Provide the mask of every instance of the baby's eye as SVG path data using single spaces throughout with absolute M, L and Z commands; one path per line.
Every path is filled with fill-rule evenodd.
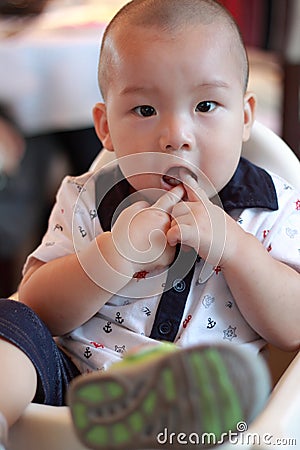
M 203 101 L 199 103 L 198 104 L 196 107 L 196 111 L 198 112 L 205 113 L 213 111 L 217 106 L 217 103 L 212 101 Z
M 150 117 L 154 115 L 156 115 L 156 111 L 152 106 L 148 105 L 140 105 L 142 106 L 138 106 L 133 109 L 134 112 L 143 117 Z

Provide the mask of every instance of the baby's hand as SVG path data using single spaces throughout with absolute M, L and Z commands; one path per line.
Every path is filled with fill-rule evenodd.
M 194 248 L 197 253 L 211 264 L 218 265 L 222 257 L 225 243 L 226 233 L 226 229 L 225 212 L 218 206 L 213 204 L 192 176 L 185 171 L 181 177 L 187 194 L 188 200 L 174 205 L 172 212 L 172 220 L 170 229 L 167 233 L 167 237 L 169 245 L 174 246 L 178 243 Z
M 152 206 L 148 203 L 144 201 L 137 202 L 125 209 L 118 218 L 112 229 L 112 234 L 115 246 L 121 256 L 126 259 L 132 266 L 134 272 L 145 270 L 149 271 L 167 266 L 173 261 L 175 253 L 175 248 L 169 245 L 166 235 L 170 228 L 172 219 L 170 214 L 174 206 L 181 201 L 185 191 L 182 185 L 179 185 L 162 195 Z

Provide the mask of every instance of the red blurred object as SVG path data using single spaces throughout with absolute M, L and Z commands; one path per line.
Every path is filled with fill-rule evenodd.
M 221 2 L 232 14 L 239 26 L 246 45 L 260 47 L 264 46 L 265 41 L 267 17 L 268 15 L 268 6 L 267 2 L 259 0 L 249 0 L 245 1 L 239 0 L 221 0 Z

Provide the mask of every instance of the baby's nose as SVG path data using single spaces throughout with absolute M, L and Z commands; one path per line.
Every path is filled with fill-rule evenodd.
M 192 149 L 193 143 L 193 135 L 190 126 L 183 121 L 179 119 L 168 120 L 167 126 L 163 127 L 160 139 L 160 144 L 163 151 L 167 151 L 188 150 Z

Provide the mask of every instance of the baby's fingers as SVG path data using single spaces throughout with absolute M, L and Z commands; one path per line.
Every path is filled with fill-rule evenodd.
M 191 174 L 187 171 L 182 169 L 180 172 L 180 177 L 183 183 L 186 192 L 188 197 L 188 200 L 194 202 L 200 201 L 206 205 L 209 200 L 209 199 L 206 193 L 199 185 L 199 184 Z
M 167 238 L 168 244 L 172 247 L 176 246 L 179 242 L 180 244 L 182 240 L 182 236 L 181 231 L 178 225 L 175 221 L 172 221 L 171 227 L 170 228 L 167 232 Z
M 152 209 L 153 208 L 159 209 L 169 214 L 171 214 L 173 208 L 177 203 L 181 201 L 185 193 L 185 188 L 181 184 L 166 192 L 152 205 Z

